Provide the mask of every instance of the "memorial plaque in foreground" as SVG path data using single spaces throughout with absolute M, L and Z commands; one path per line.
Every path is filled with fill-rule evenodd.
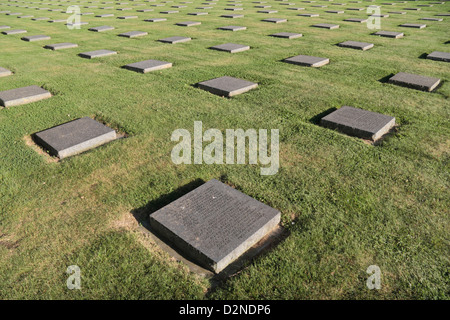
M 201 186 L 150 215 L 150 224 L 155 231 L 178 248 L 183 253 L 200 265 L 217 273 L 221 271 L 234 261 L 265 236 L 280 223 L 280 212 L 244 194 L 217 180 L 211 180 Z

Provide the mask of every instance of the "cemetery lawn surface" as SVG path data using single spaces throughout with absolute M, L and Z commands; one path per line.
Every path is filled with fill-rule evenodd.
M 0 109 L 0 299 L 449 299 L 449 247 L 450 63 L 425 59 L 432 51 L 449 52 L 450 19 L 444 16 L 442 21 L 426 21 L 426 29 L 400 28 L 399 24 L 422 22 L 418 19 L 450 11 L 450 2 L 382 19 L 382 30 L 405 33 L 401 39 L 374 36 L 364 23 L 344 22 L 345 18 L 367 18 L 366 11 L 347 11 L 345 7 L 366 7 L 367 2 L 338 7 L 345 14 L 334 14 L 302 2 L 306 13 L 320 13 L 319 17 L 305 17 L 274 0 L 265 0 L 277 12 L 273 17 L 287 19 L 287 23 L 268 23 L 251 1 L 243 1 L 243 19 L 222 18 L 226 1 L 220 0 L 206 15 L 194 16 L 202 24 L 183 29 L 174 23 L 190 20 L 187 13 L 198 11 L 199 0 L 168 15 L 158 13 L 171 7 L 138 6 L 125 14 L 138 15 L 138 19 L 99 18 L 94 15 L 119 13 L 114 9 L 81 9 L 96 14 L 83 16 L 81 29 L 68 30 L 64 23 L 50 23 L 0 14 L 0 24 L 28 31 L 24 34 L 0 35 L 0 66 L 14 73 L 0 78 L 0 91 L 35 85 L 49 91 L 53 97 L 24 105 Z M 190 272 L 183 263 L 177 262 L 140 231 L 139 220 L 210 179 L 217 179 L 280 211 L 288 236 L 279 245 L 246 265 L 244 270 L 212 289 L 208 280 Z M 193 134 L 194 121 L 203 121 L 203 129 L 280 129 L 280 169 L 274 176 L 261 176 L 258 165 L 175 165 L 171 159 L 173 130 L 186 129 Z M 127 136 L 99 148 L 58 162 L 34 145 L 30 135 L 87 115 Z M 377 146 L 318 125 L 321 117 L 344 105 L 396 117 L 396 132 Z M 198 88 L 194 84 L 227 75 L 259 84 L 257 88 L 232 98 L 224 98 Z M 399 72 L 441 78 L 441 86 L 431 93 L 390 84 L 386 80 Z M 151 59 L 172 62 L 172 68 L 141 74 L 120 67 Z M 319 68 L 308 68 L 282 62 L 285 58 L 302 55 L 330 58 L 330 63 Z M 69 16 L 63 12 L 10 7 L 0 3 L 0 9 L 59 20 Z M 82 290 L 68 290 L 66 268 L 78 264 L 82 273 Z M 379 265 L 382 273 L 382 290 L 367 290 L 368 266 Z M 252 49 L 235 55 L 207 49 L 223 42 L 249 45 Z M 375 43 L 369 51 L 352 50 L 335 45 L 345 41 Z M 77 54 L 102 49 L 116 51 L 117 55 L 85 60 Z M 383 7 L 382 13 L 428 3 L 420 1 Z M 190 37 L 192 41 L 171 45 L 156 40 L 175 36 Z M 42 48 L 55 43 L 76 43 L 78 47 L 55 51 Z M 116 35 L 135 30 L 149 32 L 147 36 L 130 39 Z M 279 32 L 302 33 L 302 38 L 286 39 L 268 36 Z M 25 35 L 49 35 L 51 40 L 28 42 L 20 40 Z M 87 29 L 106 24 L 116 29 L 98 34 Z M 248 27 L 237 33 L 217 29 L 232 24 Z M 309 27 L 321 23 L 339 24 L 338 30 Z M 156 23 L 143 20 L 161 17 L 168 20 Z M 153 8 L 154 12 L 138 13 L 135 9 Z

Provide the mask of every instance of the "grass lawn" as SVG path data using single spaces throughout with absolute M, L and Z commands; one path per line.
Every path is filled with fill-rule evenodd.
M 81 11 L 116 15 L 107 19 L 88 15 L 81 17 L 90 24 L 70 31 L 63 23 L 50 23 L 0 14 L 0 24 L 27 30 L 28 34 L 0 36 L 0 66 L 14 72 L 13 76 L 0 78 L 0 91 L 32 85 L 42 86 L 53 94 L 53 98 L 21 106 L 0 109 L 0 299 L 449 299 L 450 253 L 449 235 L 450 69 L 448 63 L 424 59 L 422 54 L 437 51 L 449 52 L 449 17 L 440 22 L 418 20 L 450 11 L 450 2 L 381 19 L 382 30 L 405 32 L 404 39 L 379 38 L 363 24 L 342 21 L 350 17 L 367 17 L 366 11 L 348 11 L 344 8 L 387 2 L 380 0 L 336 6 L 324 1 L 295 4 L 304 11 L 289 10 L 278 1 L 266 0 L 269 9 L 257 9 L 252 1 L 242 0 L 244 11 L 225 11 L 228 2 L 221 0 L 204 16 L 190 16 L 186 13 L 200 11 L 202 0 L 195 0 L 175 14 L 166 15 L 158 13 L 181 3 L 177 0 L 162 7 L 132 5 L 98 4 L 93 5 L 134 8 L 124 12 L 113 9 L 82 8 L 93 4 L 83 1 Z M 134 212 L 153 212 L 159 202 L 193 182 L 216 178 L 281 211 L 282 223 L 290 235 L 275 248 L 252 261 L 239 273 L 212 290 L 208 280 L 190 272 L 184 264 L 173 259 L 140 231 Z M 180 127 L 193 132 L 194 121 L 203 121 L 203 129 L 280 129 L 280 171 L 274 176 L 261 176 L 258 165 L 174 165 L 170 156 L 175 143 L 170 140 L 172 132 Z M 78 156 L 56 161 L 32 144 L 30 134 L 85 116 L 95 117 L 128 136 Z M 346 105 L 394 116 L 398 125 L 395 133 L 378 147 L 317 125 L 321 114 Z M 195 83 L 226 75 L 259 83 L 259 88 L 230 99 L 223 98 L 194 87 Z M 400 71 L 443 79 L 441 87 L 430 93 L 388 84 L 383 79 Z M 141 75 L 119 67 L 148 58 L 172 62 L 172 68 Z M 318 69 L 285 64 L 280 60 L 301 54 L 329 58 L 331 63 Z M 68 18 L 66 13 L 11 6 L 26 4 L 2 1 L 0 9 L 54 19 Z M 68 290 L 66 268 L 78 264 L 82 273 L 82 290 Z M 382 275 L 381 290 L 367 290 L 368 266 L 379 265 Z M 249 51 L 233 54 L 207 49 L 228 42 L 250 45 Z M 90 60 L 77 57 L 78 53 L 101 49 L 118 51 L 115 56 Z M 374 48 L 365 52 L 336 46 L 346 40 L 375 43 Z M 76 42 L 80 47 L 57 51 L 42 49 L 45 44 Z M 155 41 L 170 36 L 191 36 L 191 42 L 172 45 Z M 382 14 L 429 2 L 420 1 L 382 7 Z M 267 36 L 277 32 L 300 32 L 304 37 L 290 40 Z M 52 40 L 31 42 L 19 40 L 23 35 L 50 35 Z M 116 36 L 134 30 L 149 32 L 147 36 L 131 39 Z M 341 26 L 336 30 L 313 28 L 314 23 L 335 23 Z M 89 27 L 112 25 L 116 29 L 102 33 L 90 32 Z M 228 25 L 246 26 L 248 30 L 233 32 L 216 29 Z M 401 23 L 427 23 L 426 29 L 400 28 Z M 269 17 L 287 18 L 289 22 L 274 24 L 260 21 Z M 32 4 L 36 6 L 66 9 L 67 4 L 51 0 L 52 5 Z M 174 23 L 191 20 L 203 22 L 200 26 L 182 27 Z M 313 19 L 296 15 L 303 12 L 316 12 L 321 15 Z M 227 19 L 219 15 L 243 13 L 245 18 Z M 165 17 L 165 22 L 149 23 L 143 19 Z M 139 19 L 119 20 L 120 15 L 138 15 Z M 344 14 L 325 13 L 325 10 L 345 10 Z M 279 11 L 273 14 L 256 13 L 272 9 Z M 135 12 L 149 7 L 153 12 Z M 329 8 L 310 7 L 322 3 Z

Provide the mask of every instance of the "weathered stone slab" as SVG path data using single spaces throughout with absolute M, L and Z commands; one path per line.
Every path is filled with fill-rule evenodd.
M 50 40 L 51 38 L 50 36 L 42 35 L 36 35 L 32 36 L 22 37 L 21 40 L 22 40 L 30 42 L 40 41 L 45 40 Z
M 53 19 L 55 20 L 50 20 L 47 22 L 52 23 L 60 23 L 68 21 L 65 19 Z
M 25 33 L 28 31 L 21 29 L 15 29 L 11 30 L 3 31 L 2 34 L 8 35 L 12 35 Z
M 163 18 L 153 18 L 149 19 L 145 19 L 144 21 L 149 22 L 160 22 L 167 21 L 167 19 Z
M 147 73 L 153 71 L 160 70 L 172 67 L 172 63 L 163 61 L 155 60 L 147 60 L 143 61 L 130 64 L 123 66 L 123 68 L 137 72 L 142 73 Z
M 48 151 L 52 155 L 62 159 L 81 153 L 99 146 L 111 141 L 117 138 L 116 131 L 88 117 L 85 117 L 39 132 L 33 135 L 34 141 Z
M 270 14 L 276 13 L 279 11 L 275 10 L 258 10 L 257 13 L 261 13 Z
M 434 51 L 433 52 L 427 55 L 427 59 L 435 60 L 440 61 L 450 62 L 450 53 L 446 52 Z
M 283 38 L 292 39 L 302 37 L 302 34 L 297 33 L 281 32 L 279 33 L 271 34 L 270 36 L 274 37 Z
M 17 18 L 21 19 L 32 18 L 35 16 L 31 15 L 24 15 L 22 16 L 18 16 Z
M 59 43 L 55 44 L 45 45 L 44 48 L 54 50 L 60 50 L 65 49 L 74 48 L 78 47 L 78 45 L 73 43 Z
M 338 29 L 339 27 L 339 25 L 325 23 L 322 23 L 318 24 L 312 25 L 312 27 L 321 28 L 330 29 L 328 30 Z
M 229 31 L 234 31 L 232 32 L 236 31 L 245 30 L 248 28 L 241 26 L 223 26 L 225 27 L 220 27 L 217 29 Z
M 1 27 L 0 25 L 0 30 L 8 29 L 12 28 L 10 26 L 2 25 Z
M 139 17 L 135 15 L 131 15 L 133 16 L 120 16 L 116 18 L 119 19 L 126 20 L 129 19 L 136 19 Z
M 346 11 L 340 10 L 328 10 L 324 12 L 330 13 L 337 14 L 342 14 Z
M 367 19 L 351 18 L 347 18 L 349 19 L 344 19 L 344 21 L 351 22 L 361 23 L 365 23 L 369 20 Z
M 16 106 L 25 104 L 49 98 L 51 97 L 51 93 L 44 89 L 38 86 L 35 85 L 31 86 L 14 89 L 3 91 L 0 92 L 0 102 L 2 106 L 7 107 Z
M 357 8 L 351 7 L 353 8 L 346 8 L 346 10 L 355 11 L 361 11 L 365 9 L 363 8 Z
M 401 38 L 405 35 L 404 34 L 400 32 L 383 31 L 379 31 L 373 34 L 382 37 L 397 38 Z
M 312 67 L 320 67 L 329 63 L 329 59 L 327 58 L 316 57 L 312 56 L 302 55 L 298 55 L 293 57 L 292 57 L 282 60 L 285 62 L 298 65 Z
M 286 9 L 291 10 L 297 11 L 304 10 L 305 10 L 305 8 L 299 7 L 290 7 Z
M 37 17 L 39 18 L 34 18 L 31 20 L 36 21 L 41 21 L 48 20 L 51 18 L 45 17 Z
M 407 24 L 402 24 L 398 26 L 402 27 L 415 28 L 422 29 L 426 27 L 426 24 L 419 24 L 405 23 Z
M 259 84 L 248 81 L 240 79 L 227 76 L 223 76 L 218 78 L 198 83 L 198 87 L 202 89 L 210 92 L 217 95 L 221 96 L 230 97 L 246 92 L 255 88 L 259 85 Z
M 175 24 L 179 26 L 189 27 L 194 26 L 201 25 L 201 22 L 191 21 L 186 21 L 177 23 Z
M 162 39 L 157 40 L 164 43 L 169 43 L 173 44 L 186 42 L 191 41 L 191 38 L 189 37 L 173 36 L 175 37 L 173 37 L 166 38 Z
M 140 31 L 129 31 L 131 32 L 127 32 L 119 34 L 118 36 L 124 37 L 131 38 L 139 37 L 148 35 L 148 32 Z
M 280 221 L 280 212 L 216 180 L 211 180 L 206 183 L 150 215 L 150 224 L 153 229 L 180 250 L 183 254 L 192 259 L 198 264 L 216 273 L 221 271 L 238 258 L 276 227 Z
M 140 9 L 135 11 L 139 12 L 143 12 L 143 13 L 147 12 L 151 12 L 154 10 L 152 9 Z
M 100 14 L 102 15 L 97 15 L 94 17 L 103 18 L 110 17 L 114 17 L 114 14 Z
M 439 85 L 441 79 L 436 78 L 418 75 L 401 72 L 399 72 L 388 80 L 388 82 L 394 84 L 419 90 L 431 92 Z
M 403 11 L 391 11 L 387 13 L 392 14 L 398 14 L 403 15 L 407 13 Z
M 320 124 L 325 127 L 332 129 L 335 129 L 346 134 L 369 140 L 376 141 L 391 130 L 395 125 L 395 118 L 390 116 L 365 110 L 347 106 L 343 106 L 320 120 Z
M 105 50 L 101 49 L 103 50 L 99 50 L 81 53 L 78 55 L 81 57 L 89 59 L 102 57 L 109 56 L 117 54 L 117 52 L 109 50 Z
M 264 22 L 277 23 L 282 23 L 287 22 L 287 19 L 277 18 L 268 18 L 266 19 L 260 20 Z
M 299 14 L 296 16 L 309 17 L 319 17 L 319 14 L 307 13 L 303 13 L 305 14 Z
M 365 51 L 374 47 L 374 44 L 370 43 L 361 42 L 353 41 L 344 41 L 346 42 L 339 43 L 338 46 L 343 47 L 349 48 L 362 50 Z
M 4 77 L 7 76 L 12 75 L 12 72 L 9 70 L 5 68 L 1 67 L 0 68 L 0 77 Z
M 165 11 L 159 12 L 162 14 L 172 14 L 179 13 L 179 11 L 173 10 L 168 10 L 170 11 Z
M 418 19 L 420 20 L 431 21 L 435 21 L 440 22 L 444 20 L 441 18 L 431 18 L 425 17 L 423 18 Z
M 199 16 L 204 15 L 208 15 L 208 12 L 191 12 L 193 13 L 188 13 L 188 15 Z
M 218 45 L 210 47 L 210 49 L 221 51 L 225 51 L 231 53 L 235 53 L 245 51 L 250 49 L 250 46 L 238 44 L 230 43 L 225 43 L 227 44 Z
M 441 13 L 439 14 L 435 14 L 435 16 L 442 16 L 446 17 L 450 16 L 450 13 Z
M 101 26 L 97 27 L 93 27 L 88 29 L 90 31 L 99 32 L 103 32 L 111 30 L 112 30 L 116 29 L 112 26 Z

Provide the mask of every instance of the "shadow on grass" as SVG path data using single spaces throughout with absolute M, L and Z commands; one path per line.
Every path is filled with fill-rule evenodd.
M 308 120 L 312 123 L 318 125 L 320 124 L 320 120 L 324 117 L 333 112 L 337 110 L 337 108 L 333 107 L 334 108 L 330 108 L 323 112 L 317 115 Z

